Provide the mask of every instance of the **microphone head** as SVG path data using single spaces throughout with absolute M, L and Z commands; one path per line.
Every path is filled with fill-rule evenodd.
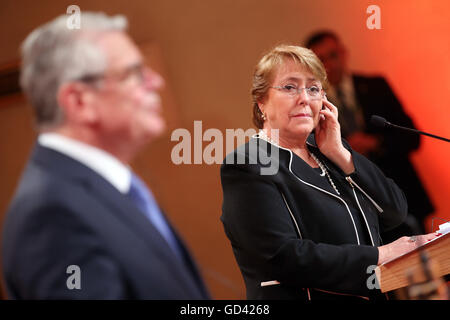
M 370 120 L 370 124 L 374 126 L 374 127 L 385 128 L 387 126 L 388 122 L 382 117 L 376 115 L 372 115 Z

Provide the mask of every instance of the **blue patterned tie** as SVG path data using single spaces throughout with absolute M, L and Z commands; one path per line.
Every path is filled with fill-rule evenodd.
M 142 180 L 132 173 L 131 178 L 131 185 L 128 194 L 135 204 L 147 217 L 153 224 L 169 245 L 177 256 L 181 259 L 182 255 L 181 250 L 175 237 L 164 217 L 151 192 Z

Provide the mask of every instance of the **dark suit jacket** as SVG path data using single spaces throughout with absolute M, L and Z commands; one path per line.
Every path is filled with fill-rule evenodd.
M 5 221 L 3 237 L 3 271 L 9 298 L 16 299 L 204 299 L 209 297 L 205 287 L 194 263 L 185 247 L 178 238 L 184 254 L 184 262 L 177 258 L 152 224 L 134 205 L 131 201 L 95 172 L 78 162 L 56 151 L 37 145 L 25 170 Z M 66 271 L 69 265 L 79 266 L 81 273 L 81 289 L 69 290 L 66 284 L 69 275 Z
M 308 290 L 312 299 L 325 295 L 324 291 L 372 297 L 375 292 L 367 287 L 368 267 L 377 264 L 380 241 L 379 232 L 399 225 L 406 215 L 407 205 L 403 192 L 371 162 L 357 153 L 352 152 L 356 171 L 350 176 L 357 185 L 351 186 L 344 173 L 322 155 L 310 135 L 310 150 L 327 166 L 340 193 L 336 193 L 328 181 L 296 155 L 287 149 L 279 149 L 279 156 L 270 160 L 279 162 L 279 171 L 273 175 L 261 175 L 262 161 L 277 148 L 252 137 L 251 142 L 257 143 L 260 154 L 249 152 L 249 144 L 243 145 L 227 156 L 221 170 L 223 193 L 223 213 L 221 218 L 227 236 L 230 240 L 237 261 L 244 278 L 249 299 L 308 299 Z M 261 287 L 261 282 L 278 280 L 280 285 Z M 362 210 L 360 212 L 353 192 L 353 187 Z M 238 158 L 245 159 L 245 163 L 238 164 Z M 361 241 L 358 245 L 357 233 Z M 376 206 L 382 207 L 381 213 Z M 333 297 L 345 297 L 340 294 Z M 354 223 L 359 218 L 359 223 Z
M 383 117 L 388 121 L 394 124 L 411 128 L 415 128 L 414 124 L 411 118 L 407 115 L 399 101 L 385 79 L 381 77 L 369 77 L 358 75 L 353 75 L 354 88 L 357 100 L 362 109 L 367 133 L 375 134 L 379 136 L 381 140 L 381 146 L 377 151 L 369 155 L 368 158 L 380 167 L 383 172 L 394 180 L 402 189 L 405 193 L 409 204 L 409 211 L 421 222 L 429 214 L 434 211 L 433 205 L 422 183 L 409 158 L 411 152 L 418 149 L 420 145 L 420 136 L 394 129 L 380 130 L 369 125 L 371 116 L 376 115 Z

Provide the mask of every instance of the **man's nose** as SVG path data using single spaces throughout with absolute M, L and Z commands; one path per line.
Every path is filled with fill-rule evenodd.
M 154 90 L 158 90 L 164 87 L 164 80 L 160 74 L 148 67 L 146 67 L 144 71 L 144 84 L 146 89 L 154 91 Z

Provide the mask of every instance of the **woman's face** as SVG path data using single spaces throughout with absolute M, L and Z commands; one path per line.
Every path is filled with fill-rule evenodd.
M 292 91 L 292 86 L 299 89 L 316 87 L 315 90 L 319 89 L 320 93 L 315 97 L 311 97 L 305 89 L 293 96 L 281 89 L 270 88 L 265 98 L 259 105 L 260 109 L 266 115 L 263 129 L 278 129 L 280 142 L 285 141 L 293 141 L 307 138 L 319 122 L 319 112 L 322 106 L 322 86 L 319 80 L 316 79 L 313 74 L 300 64 L 290 59 L 286 59 L 276 72 L 271 87 L 290 88 Z

